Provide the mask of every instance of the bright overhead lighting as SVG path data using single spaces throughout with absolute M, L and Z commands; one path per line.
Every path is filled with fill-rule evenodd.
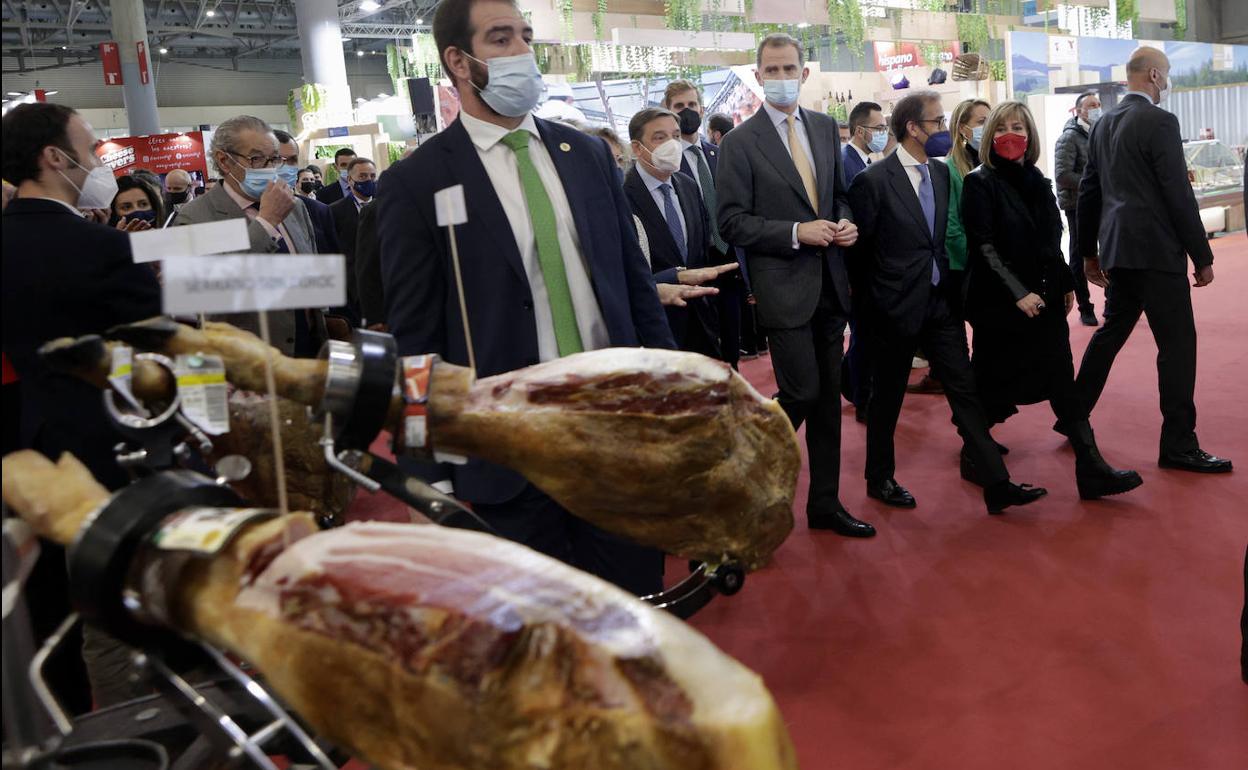
M 344 35 L 341 39 L 342 42 L 350 42 L 352 38 L 345 36 Z
M 25 95 L 21 92 L 15 92 L 11 91 L 6 93 L 6 95 L 11 96 L 22 96 Z
M 45 91 L 45 96 L 49 96 L 58 94 L 60 92 L 57 90 L 48 90 L 50 91 Z
M 69 46 L 63 45 L 61 46 L 61 50 L 67 50 Z
M 364 0 L 359 4 L 359 9 L 366 12 L 373 12 L 379 10 L 381 4 L 375 0 Z
M 359 57 L 363 57 L 366 53 L 362 50 L 358 50 L 356 53 L 358 58 Z
M 207 10 L 205 15 L 210 18 L 215 17 L 216 13 L 216 11 L 212 9 L 208 9 L 210 10 Z
M 422 25 L 425 23 L 424 22 L 423 18 L 419 18 L 415 20 L 416 25 Z
M 164 47 L 162 47 L 158 49 L 160 54 L 164 55 L 168 53 L 168 49 Z

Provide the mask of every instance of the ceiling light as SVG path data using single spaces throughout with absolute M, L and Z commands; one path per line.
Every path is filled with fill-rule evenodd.
M 61 50 L 67 50 L 68 48 L 68 46 L 64 45 L 60 46 Z
M 215 17 L 216 13 L 216 11 L 212 9 L 208 9 L 210 10 L 207 10 L 205 15 L 210 18 Z
M 49 91 L 45 91 L 45 96 L 49 96 L 58 94 L 60 92 L 57 90 L 47 90 Z
M 25 95 L 21 92 L 15 92 L 11 91 L 6 93 L 9 96 L 22 96 Z
M 417 18 L 415 22 L 417 26 L 418 25 L 422 25 L 425 23 L 424 22 L 423 18 Z
M 342 42 L 350 42 L 352 38 L 345 36 L 344 35 L 341 39 Z
M 167 54 L 168 53 L 168 49 L 164 47 L 162 47 L 158 49 L 158 50 L 161 55 Z
M 362 50 L 358 50 L 356 53 L 358 57 L 363 57 L 366 53 Z
M 366 12 L 373 12 L 379 10 L 381 4 L 375 0 L 364 0 L 359 4 L 359 9 Z

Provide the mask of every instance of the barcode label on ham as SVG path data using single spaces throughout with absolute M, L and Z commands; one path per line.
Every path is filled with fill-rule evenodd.
M 228 543 L 239 529 L 251 522 L 276 516 L 280 513 L 273 509 L 250 508 L 246 509 L 234 509 L 197 507 L 182 510 L 166 520 L 152 538 L 153 545 L 162 550 L 187 551 L 207 555 L 216 554 Z
M 181 399 L 183 414 L 203 430 L 211 435 L 220 435 L 229 432 L 228 392 L 225 375 L 225 367 L 221 357 L 192 354 L 179 354 L 175 364 L 178 392 Z

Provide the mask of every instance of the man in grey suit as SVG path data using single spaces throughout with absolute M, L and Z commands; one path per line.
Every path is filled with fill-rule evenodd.
M 1169 91 L 1170 62 L 1160 50 L 1144 46 L 1135 51 L 1127 64 L 1128 90 L 1120 102 L 1092 127 L 1087 164 L 1079 187 L 1077 234 L 1088 280 L 1106 290 L 1105 323 L 1093 336 L 1085 352 L 1076 383 L 1089 409 L 1098 402 L 1114 360 L 1142 315 L 1146 313 L 1159 353 L 1157 361 L 1162 416 L 1159 458 L 1160 467 L 1207 473 L 1231 472 L 1232 462 L 1201 450 L 1195 431 L 1196 332 L 1186 271 L 1190 256 L 1196 288 L 1213 282 L 1213 256 L 1187 174 L 1178 120 L 1174 115 L 1157 107 Z
M 307 209 L 288 184 L 276 174 L 282 162 L 277 139 L 267 123 L 259 118 L 243 115 L 224 121 L 215 131 L 210 148 L 213 159 L 222 174 L 223 182 L 181 208 L 173 224 L 186 225 L 243 218 L 247 220 L 251 253 L 316 253 L 312 224 Z M 289 355 L 295 350 L 296 315 L 304 311 L 270 313 L 270 332 L 273 345 Z M 258 316 L 254 313 L 227 314 L 220 318 L 250 331 L 258 332 Z
M 762 111 L 726 136 L 721 146 L 717 181 L 719 226 L 725 242 L 745 250 L 760 325 L 766 329 L 779 389 L 779 401 L 796 429 L 806 422 L 811 482 L 807 507 L 808 525 L 813 529 L 829 529 L 846 536 L 871 537 L 875 528 L 852 517 L 839 500 L 840 446 L 840 373 L 844 333 L 849 307 L 848 279 L 841 249 L 852 246 L 858 236 L 846 195 L 836 120 L 798 107 L 799 87 L 808 75 L 800 42 L 785 34 L 768 35 L 756 52 L 757 77 L 767 97 Z

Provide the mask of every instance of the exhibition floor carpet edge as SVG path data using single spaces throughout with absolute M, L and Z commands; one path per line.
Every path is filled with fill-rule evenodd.
M 1156 465 L 1159 427 L 1155 346 L 1143 319 L 1119 357 L 1093 420 L 1103 452 L 1112 464 L 1141 471 L 1144 487 L 1107 501 L 1081 502 L 1074 488 L 1073 459 L 1046 404 L 1027 406 L 994 434 L 1012 450 L 1006 461 L 1015 480 L 1046 486 L 1050 495 L 1030 506 L 990 518 L 978 490 L 958 477 L 958 441 L 944 397 L 908 394 L 897 436 L 898 478 L 919 500 L 916 510 L 891 509 L 865 497 L 862 474 L 865 431 L 847 407 L 843 421 L 842 500 L 854 514 L 879 528 L 874 539 L 853 540 L 805 528 L 806 466 L 799 484 L 794 531 L 767 568 L 750 575 L 741 594 L 716 600 L 690 622 L 765 680 L 790 728 L 803 770 L 1064 769 L 1240 770 L 1248 765 L 1248 686 L 1239 679 L 1240 625 L 1248 517 L 1248 240 L 1243 232 L 1214 240 L 1216 282 L 1193 293 L 1198 332 L 1198 432 L 1204 449 L 1234 458 L 1240 469 L 1227 476 L 1204 476 L 1160 469 Z M 398 518 L 402 511 L 388 499 L 362 495 L 352 507 L 356 518 Z M 776 392 L 769 358 L 743 363 L 742 372 L 766 395 Z M 1072 316 L 1072 344 L 1078 358 L 1092 333 Z M 683 561 L 668 563 L 669 582 L 683 574 Z M 1103 310 L 1101 292 L 1093 287 L 1098 314 Z

